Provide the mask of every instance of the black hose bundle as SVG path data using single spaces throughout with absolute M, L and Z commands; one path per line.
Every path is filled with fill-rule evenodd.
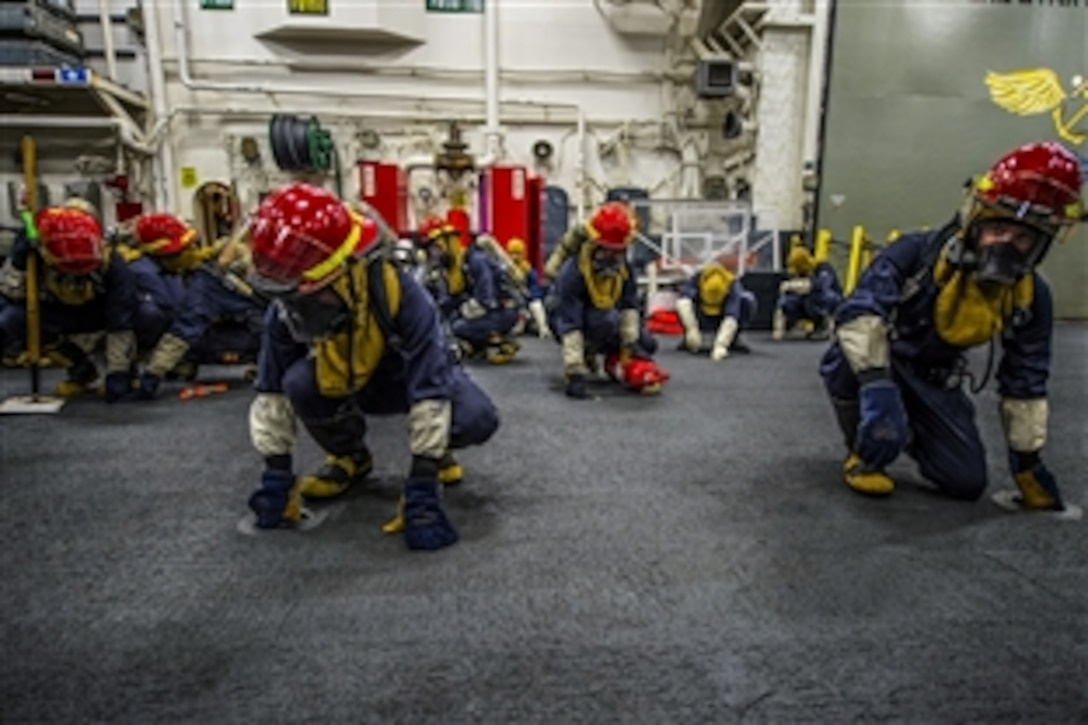
M 277 114 L 272 117 L 269 128 L 269 140 L 275 162 L 281 170 L 310 174 L 335 170 L 337 193 L 342 196 L 340 165 L 335 146 L 329 132 L 321 128 L 317 119 L 313 117 L 305 120 L 293 115 Z

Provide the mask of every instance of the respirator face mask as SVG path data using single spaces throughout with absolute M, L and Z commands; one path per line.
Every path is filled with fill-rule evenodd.
M 607 277 L 617 276 L 621 273 L 625 257 L 624 252 L 618 252 L 601 248 L 597 248 L 593 253 L 591 265 L 595 275 Z
M 1049 243 L 1049 237 L 1039 230 L 1013 221 L 1001 220 L 990 220 L 979 223 L 975 237 L 975 261 L 973 275 L 976 281 L 983 284 L 1010 286 L 1025 275 L 1030 273 L 1041 258 Z
M 331 289 L 325 288 L 311 294 L 297 294 L 285 296 L 276 300 L 280 317 L 288 329 L 293 338 L 301 342 L 312 342 L 335 334 L 346 327 L 349 313 L 347 304 Z

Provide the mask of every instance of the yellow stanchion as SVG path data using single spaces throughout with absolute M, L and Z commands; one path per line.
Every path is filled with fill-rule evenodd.
M 814 245 L 814 257 L 817 262 L 825 262 L 829 260 L 832 238 L 832 234 L 830 230 L 826 229 L 821 229 L 817 234 Z
M 846 278 L 844 284 L 844 294 L 851 294 L 856 285 L 862 269 L 862 264 L 863 248 L 865 245 L 865 229 L 861 226 L 855 226 L 852 231 L 850 245 L 850 250 Z
M 65 402 L 62 398 L 42 395 L 40 391 L 41 337 L 40 303 L 38 286 L 39 254 L 37 247 L 37 231 L 33 220 L 38 208 L 37 190 L 36 145 L 32 136 L 28 135 L 22 138 L 20 146 L 25 188 L 25 208 L 22 213 L 26 236 L 31 245 L 27 257 L 25 279 L 26 305 L 26 335 L 27 355 L 31 378 L 31 393 L 27 396 L 14 396 L 0 403 L 0 414 L 57 413 Z

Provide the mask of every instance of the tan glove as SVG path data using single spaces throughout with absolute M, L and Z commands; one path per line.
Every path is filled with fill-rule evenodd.
M 716 361 L 724 360 L 728 356 L 729 347 L 732 343 L 735 337 L 739 327 L 737 320 L 732 317 L 725 317 L 719 327 L 711 353 L 711 360 Z
M 792 293 L 804 295 L 811 293 L 812 281 L 808 278 L 795 278 L 781 282 L 779 289 L 779 293 Z
M 684 345 L 689 352 L 697 353 L 702 347 L 702 335 L 699 328 L 693 302 L 690 298 L 682 297 L 677 301 L 676 306 L 678 316 L 684 329 Z
M 467 320 L 474 320 L 483 317 L 487 311 L 479 301 L 474 298 L 471 298 L 460 305 L 460 313 L 463 318 Z
M 540 339 L 549 339 L 553 336 L 547 323 L 544 305 L 541 300 L 534 300 L 529 303 L 529 310 L 538 331 L 538 335 Z

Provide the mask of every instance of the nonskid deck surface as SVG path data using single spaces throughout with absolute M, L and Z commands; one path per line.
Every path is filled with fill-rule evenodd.
M 987 500 L 960 504 L 927 493 L 909 460 L 890 469 L 901 486 L 887 501 L 861 498 L 840 483 L 841 441 L 816 371 L 823 343 L 778 343 L 754 333 L 751 353 L 716 364 L 674 350 L 675 340 L 663 337 L 660 359 L 673 378 L 657 399 L 626 394 L 603 382 L 590 386 L 598 399 L 579 403 L 561 395 L 559 346 L 530 339 L 511 365 L 470 367 L 501 408 L 503 427 L 487 446 L 462 452 L 466 481 L 444 497 L 462 542 L 437 554 L 413 554 L 380 527 L 392 515 L 408 456 L 403 419 L 372 419 L 368 441 L 377 459 L 373 484 L 329 505 L 320 526 L 304 533 L 241 535 L 238 524 L 262 467 L 246 431 L 251 388 L 237 375 L 227 393 L 181 402 L 177 382 L 149 405 L 109 406 L 97 400 L 72 400 L 56 415 L 0 416 L 0 607 L 5 655 L 0 661 L 0 690 L 5 722 L 831 722 L 862 720 L 1075 722 L 1087 719 L 1088 525 L 1007 514 Z M 1087 503 L 1088 326 L 1057 328 L 1047 460 L 1073 502 Z M 993 384 L 976 399 L 994 490 L 1009 485 Z M 25 394 L 29 377 L 23 370 L 2 370 L 0 394 Z M 296 461 L 300 469 L 318 464 L 321 454 L 303 433 Z M 231 379 L 236 370 L 205 370 L 205 380 Z M 43 380 L 50 390 L 60 372 L 47 370 Z

